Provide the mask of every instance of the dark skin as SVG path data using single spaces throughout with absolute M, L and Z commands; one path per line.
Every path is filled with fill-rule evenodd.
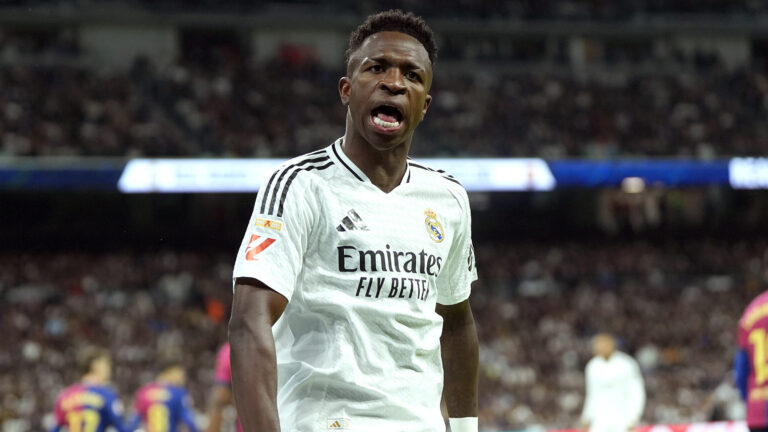
M 389 193 L 399 185 L 406 170 L 406 161 L 415 129 L 425 116 L 432 99 L 428 92 L 432 82 L 432 66 L 426 50 L 414 37 L 397 32 L 380 32 L 369 37 L 350 58 L 346 77 L 340 78 L 339 89 L 341 101 L 348 108 L 343 151 L 383 193 Z M 240 419 L 245 431 L 280 431 L 277 408 L 277 372 L 274 343 L 271 328 L 287 307 L 288 300 L 256 279 L 238 277 L 235 288 L 232 317 L 229 325 L 234 397 Z M 444 320 L 441 344 L 444 371 L 444 396 L 450 417 L 477 417 L 478 340 L 468 299 L 455 305 L 436 305 L 436 311 Z M 400 126 L 391 130 L 382 130 L 373 125 L 371 115 L 373 109 L 383 104 L 395 107 L 400 111 Z

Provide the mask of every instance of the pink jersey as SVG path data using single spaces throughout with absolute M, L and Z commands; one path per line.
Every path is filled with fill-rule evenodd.
M 220 349 L 217 356 L 214 375 L 216 383 L 222 385 L 231 386 L 232 380 L 230 361 L 230 343 L 225 343 Z M 238 432 L 242 432 L 242 428 L 238 419 L 237 426 Z
M 218 384 L 231 386 L 232 376 L 231 377 L 230 356 L 230 347 L 229 343 L 225 343 L 220 349 L 217 355 L 215 370 L 215 380 Z
M 747 422 L 750 427 L 764 427 L 768 425 L 768 291 L 753 300 L 747 308 L 739 322 L 739 345 L 747 354 L 749 361 L 749 374 L 747 382 Z

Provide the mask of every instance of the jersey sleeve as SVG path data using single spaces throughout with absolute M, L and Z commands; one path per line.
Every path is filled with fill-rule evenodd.
M 183 391 L 180 396 L 180 418 L 182 422 L 187 426 L 189 432 L 198 432 L 198 429 L 195 420 L 194 412 L 192 406 L 191 398 L 187 392 Z
M 313 220 L 314 208 L 308 187 L 303 180 L 303 176 L 296 176 L 289 166 L 278 170 L 261 185 L 249 223 L 236 259 L 233 274 L 233 281 L 242 277 L 255 278 L 290 300 L 293 294 L 295 283 L 302 269 L 303 261 Z
M 461 213 L 455 240 L 452 244 L 446 262 L 437 279 L 437 303 L 444 305 L 451 305 L 459 303 L 470 297 L 471 283 L 477 280 L 474 251 L 471 236 L 471 214 L 466 192 L 459 199 Z

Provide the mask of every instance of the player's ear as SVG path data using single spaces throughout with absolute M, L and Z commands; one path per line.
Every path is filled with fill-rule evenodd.
M 425 101 L 424 106 L 422 110 L 422 118 L 425 116 L 428 110 L 430 105 L 431 105 L 432 97 L 431 95 L 427 94 L 425 98 Z
M 344 106 L 348 106 L 349 104 L 350 97 L 351 81 L 349 77 L 342 77 L 338 84 L 338 88 L 341 101 Z

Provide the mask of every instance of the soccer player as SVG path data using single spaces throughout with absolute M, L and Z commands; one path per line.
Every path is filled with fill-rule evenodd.
M 80 368 L 82 375 L 82 379 L 80 383 L 72 385 L 61 392 L 56 399 L 54 413 L 56 423 L 50 431 L 57 432 L 63 429 L 73 432 L 104 432 L 110 425 L 120 432 L 129 430 L 124 423 L 122 416 L 122 407 L 114 390 L 107 386 L 111 375 L 111 360 L 108 352 L 104 350 L 91 350 L 85 351 L 80 361 Z
M 645 391 L 641 371 L 636 361 L 630 356 L 617 350 L 615 338 L 609 334 L 599 334 L 593 340 L 593 349 L 595 357 L 589 361 L 586 367 L 586 395 L 582 417 L 582 427 L 592 432 L 628 432 L 638 425 L 644 409 L 645 401 Z
M 232 379 L 230 361 L 230 347 L 229 343 L 225 343 L 220 349 L 217 355 L 215 369 L 215 386 L 211 400 L 208 414 L 209 424 L 205 432 L 220 432 L 223 419 L 223 412 L 225 408 L 233 403 L 231 387 L 232 383 Z M 242 431 L 239 421 L 237 424 L 237 430 Z
M 347 71 L 338 84 L 341 102 L 346 108 L 346 134 L 326 148 L 288 161 L 262 184 L 234 269 L 234 297 L 230 333 L 233 391 L 239 417 L 246 432 L 364 431 L 433 432 L 446 430 L 439 406 L 444 394 L 453 432 L 477 431 L 477 335 L 469 303 L 470 285 L 477 278 L 471 241 L 470 209 L 465 189 L 449 175 L 408 160 L 414 131 L 428 111 L 436 50 L 433 34 L 421 17 L 393 10 L 372 15 L 351 34 L 347 55 Z
M 144 386 L 136 392 L 134 407 L 137 413 L 133 421 L 133 429 L 138 429 L 143 423 L 145 432 L 177 432 L 179 424 L 184 424 L 189 432 L 198 432 L 191 406 L 190 398 L 184 386 L 186 378 L 184 369 L 179 362 L 170 362 L 162 367 L 155 381 Z
M 742 397 L 745 401 L 747 406 L 747 425 L 752 432 L 768 430 L 768 354 L 766 350 L 768 339 L 768 291 L 760 295 L 749 304 L 739 322 L 738 339 L 739 348 L 735 360 L 736 381 Z

